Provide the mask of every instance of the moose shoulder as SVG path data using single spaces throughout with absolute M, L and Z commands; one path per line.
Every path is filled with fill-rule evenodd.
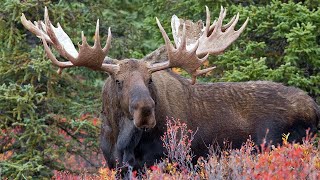
M 214 55 L 222 53 L 231 43 L 237 39 L 246 26 L 248 18 L 238 31 L 233 30 L 239 19 L 239 13 L 235 16 L 224 26 L 222 22 L 226 15 L 226 10 L 222 8 L 218 19 L 211 24 L 209 11 L 207 7 L 207 17 L 205 27 L 201 22 L 195 23 L 183 20 L 173 15 L 172 25 L 175 47 L 171 42 L 157 18 L 157 23 L 165 41 L 165 46 L 158 49 L 141 60 L 131 59 L 125 59 L 120 61 L 109 59 L 104 62 L 111 43 L 111 33 L 110 29 L 105 47 L 101 48 L 99 33 L 99 21 L 97 21 L 94 46 L 90 47 L 86 42 L 86 38 L 82 35 L 82 45 L 79 45 L 79 53 L 75 48 L 68 36 L 59 25 L 56 29 L 49 20 L 47 9 L 45 9 L 45 23 L 30 23 L 23 14 L 21 19 L 24 26 L 33 33 L 41 38 L 49 59 L 59 68 L 59 74 L 63 68 L 82 66 L 95 70 L 105 71 L 110 74 L 103 88 L 102 98 L 103 102 L 101 116 L 102 120 L 101 137 L 100 135 L 101 148 L 110 167 L 115 167 L 117 161 L 121 163 L 127 163 L 137 168 L 141 167 L 145 164 L 150 165 L 163 156 L 164 149 L 160 138 L 165 130 L 166 117 L 174 117 L 186 122 L 189 128 L 199 129 L 194 138 L 192 149 L 197 156 L 203 156 L 207 154 L 209 145 L 216 143 L 221 144 L 226 140 L 232 143 L 233 148 L 239 147 L 250 136 L 255 142 L 261 143 L 265 137 L 267 142 L 280 143 L 282 133 L 290 133 L 290 140 L 300 141 L 305 135 L 306 129 L 310 128 L 311 132 L 316 132 L 320 117 L 320 110 L 315 102 L 301 90 L 276 83 L 263 81 L 239 83 L 195 83 L 196 77 L 214 69 L 214 67 L 198 70 L 203 62 L 207 60 L 208 55 Z M 192 77 L 191 81 L 171 72 L 171 67 L 179 67 L 187 71 Z M 63 56 L 70 61 L 64 62 L 58 61 L 50 50 L 49 43 Z

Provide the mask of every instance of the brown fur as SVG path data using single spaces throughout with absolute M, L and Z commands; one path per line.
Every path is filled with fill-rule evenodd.
M 282 84 L 263 81 L 239 83 L 211 83 L 191 85 L 188 80 L 170 71 L 160 71 L 152 74 L 152 83 L 148 84 L 151 76 L 146 70 L 146 62 L 158 62 L 166 59 L 163 48 L 161 48 L 149 55 L 143 61 L 131 60 L 123 60 L 119 73 L 108 78 L 103 90 L 103 106 L 102 117 L 103 121 L 101 137 L 101 147 L 110 167 L 115 167 L 115 158 L 122 162 L 127 162 L 136 168 L 142 167 L 145 163 L 150 166 L 157 159 L 163 156 L 164 151 L 160 138 L 165 130 L 166 117 L 178 118 L 187 123 L 188 127 L 194 130 L 199 129 L 194 139 L 192 148 L 196 156 L 204 156 L 209 152 L 207 147 L 217 142 L 221 145 L 225 140 L 232 142 L 232 148 L 238 148 L 251 136 L 254 141 L 259 144 L 266 137 L 267 142 L 272 141 L 273 144 L 280 143 L 282 134 L 290 132 L 290 140 L 300 141 L 305 134 L 305 129 L 310 128 L 312 132 L 316 132 L 320 116 L 319 106 L 304 92 L 296 88 L 283 86 Z M 134 101 L 142 107 L 135 110 L 130 110 Z M 116 82 L 118 79 L 123 80 L 122 89 L 119 88 Z M 144 127 L 150 130 L 143 131 Z

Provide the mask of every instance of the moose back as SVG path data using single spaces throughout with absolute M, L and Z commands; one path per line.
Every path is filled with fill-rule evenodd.
M 195 155 L 204 156 L 209 152 L 207 147 L 215 143 L 221 144 L 225 141 L 231 142 L 233 148 L 240 147 L 250 136 L 257 144 L 265 140 L 274 144 L 281 143 L 282 133 L 290 133 L 289 139 L 299 141 L 306 135 L 306 129 L 310 128 L 311 133 L 316 133 L 320 117 L 320 110 L 316 103 L 304 92 L 296 88 L 284 86 L 278 83 L 262 81 L 239 83 L 196 83 L 196 77 L 210 71 L 215 68 L 200 69 L 201 65 L 206 61 L 209 55 L 216 55 L 222 53 L 230 44 L 236 40 L 246 27 L 248 18 L 238 30 L 233 30 L 239 19 L 239 13 L 226 24 L 222 22 L 226 15 L 226 10 L 222 7 L 218 19 L 211 24 L 209 11 L 206 6 L 207 16 L 205 26 L 200 20 L 196 23 L 173 16 L 171 22 L 175 45 L 171 44 L 170 40 L 158 19 L 156 20 L 165 41 L 165 46 L 159 48 L 141 60 L 133 59 L 125 59 L 120 61 L 106 57 L 111 44 L 111 32 L 110 27 L 106 45 L 102 48 L 100 43 L 99 30 L 99 19 L 97 22 L 94 46 L 87 45 L 86 38 L 82 33 L 82 43 L 77 51 L 68 35 L 64 32 L 60 25 L 56 29 L 50 22 L 47 9 L 45 7 L 45 21 L 30 23 L 22 13 L 21 20 L 23 25 L 30 31 L 41 38 L 48 57 L 54 65 L 59 67 L 58 73 L 61 73 L 63 69 L 75 66 L 82 66 L 95 70 L 107 72 L 109 76 L 103 88 L 102 98 L 103 100 L 101 117 L 102 123 L 100 140 L 102 150 L 110 168 L 115 167 L 117 162 L 126 163 L 136 168 L 152 165 L 155 161 L 163 156 L 165 150 L 160 139 L 166 129 L 166 117 L 174 117 L 182 120 L 193 130 L 198 129 L 193 141 L 192 149 Z M 169 70 L 174 67 L 178 67 L 187 71 L 192 76 L 191 80 L 182 77 Z M 51 51 L 48 44 L 52 45 L 62 57 L 70 61 L 64 62 L 58 61 Z

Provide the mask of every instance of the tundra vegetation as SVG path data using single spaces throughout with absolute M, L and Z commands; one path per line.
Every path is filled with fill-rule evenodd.
M 4 1 L 0 14 L 0 49 L 1 53 L 0 68 L 0 117 L 1 137 L 0 141 L 1 175 L 10 178 L 50 178 L 55 170 L 83 171 L 82 166 L 89 170 L 100 167 L 103 158 L 100 153 L 98 142 L 100 122 L 98 117 L 101 104 L 100 95 L 105 74 L 81 68 L 67 69 L 61 77 L 55 72 L 56 68 L 50 65 L 39 40 L 25 30 L 20 21 L 21 13 L 25 13 L 28 18 L 34 20 L 43 18 L 43 7 L 46 6 L 51 10 L 51 19 L 64 25 L 64 29 L 75 42 L 80 42 L 81 30 L 90 35 L 94 34 L 93 22 L 100 17 L 100 34 L 107 34 L 108 26 L 112 27 L 113 37 L 110 56 L 119 59 L 127 57 L 141 58 L 157 48 L 163 41 L 154 20 L 156 16 L 163 21 L 170 20 L 172 13 L 187 19 L 197 20 L 204 17 L 203 8 L 206 4 L 210 8 L 213 17 L 217 17 L 222 5 L 228 8 L 228 14 L 241 13 L 240 21 L 243 22 L 245 17 L 250 17 L 249 25 L 241 36 L 223 55 L 209 58 L 209 64 L 218 66 L 212 73 L 203 77 L 201 81 L 211 82 L 228 81 L 270 80 L 303 89 L 319 103 L 320 65 L 319 57 L 320 49 L 319 33 L 320 29 L 318 1 L 290 2 L 283 3 L 279 1 L 229 1 L 225 2 L 187 1 L 177 1 L 172 5 L 165 1 L 135 1 L 131 2 L 107 1 L 31 1 Z M 307 177 L 314 178 L 314 170 L 319 170 L 319 151 L 311 145 L 313 141 L 309 139 L 302 145 L 292 145 L 284 143 L 286 146 L 260 156 L 269 160 L 269 164 L 263 160 L 250 162 L 271 171 L 275 161 L 279 161 L 284 170 L 291 169 L 308 169 L 299 165 L 306 163 L 310 169 Z M 163 173 L 183 172 L 183 163 L 177 169 L 172 158 L 163 169 L 155 172 Z M 287 163 L 285 154 L 299 157 L 300 152 L 306 153 L 308 161 L 300 162 L 301 158 L 291 160 L 293 164 Z M 214 156 L 209 164 L 210 159 L 201 160 L 204 166 L 214 167 L 223 169 L 224 166 L 216 167 Z M 238 158 L 233 152 L 224 159 L 218 159 L 230 164 Z M 252 172 L 247 170 L 238 171 L 227 168 L 229 173 Z M 193 171 L 189 168 L 188 172 L 201 174 L 201 170 Z M 100 174 L 115 172 L 101 169 Z M 169 22 L 163 22 L 165 29 L 169 29 Z M 93 38 L 87 35 L 89 43 L 93 44 Z M 275 173 L 261 170 L 258 175 L 265 173 Z M 247 158 L 258 158 L 248 154 Z M 303 175 L 292 175 L 292 177 L 303 177 Z M 160 166 L 154 166 L 152 172 Z M 184 71 L 179 73 L 187 75 Z

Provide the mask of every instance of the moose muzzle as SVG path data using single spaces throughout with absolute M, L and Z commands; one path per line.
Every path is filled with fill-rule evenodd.
M 143 129 L 146 130 L 152 128 L 156 125 L 155 114 L 155 109 L 154 111 L 155 104 L 152 98 L 150 97 L 145 97 L 147 98 L 140 99 L 131 103 L 131 112 L 130 112 L 133 118 L 134 124 L 137 128 Z

